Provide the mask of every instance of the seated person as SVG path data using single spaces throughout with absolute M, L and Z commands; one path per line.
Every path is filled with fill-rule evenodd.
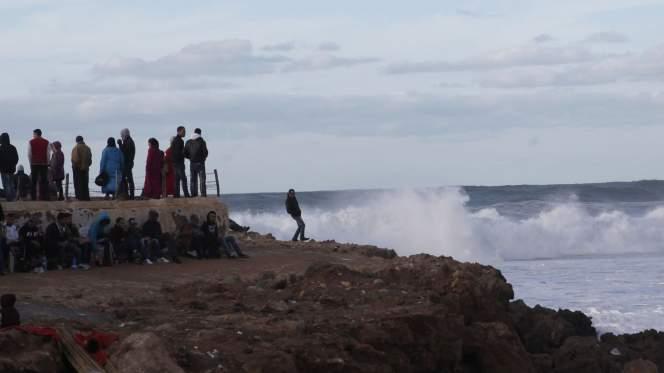
M 208 258 L 207 251 L 204 244 L 204 235 L 201 229 L 200 219 L 196 214 L 192 214 L 190 218 L 190 222 L 192 229 L 191 248 L 196 255 L 194 256 L 199 259 Z
M 143 244 L 149 254 L 151 261 L 156 260 L 163 263 L 168 263 L 171 261 L 166 257 L 170 256 L 175 263 L 180 263 L 177 254 L 173 240 L 171 240 L 170 236 L 163 234 L 161 225 L 159 221 L 159 216 L 158 212 L 151 209 L 148 215 L 148 219 L 144 224 L 142 228 Z
M 5 328 L 20 325 L 20 316 L 18 312 L 15 307 L 16 300 L 16 296 L 13 294 L 5 294 L 0 297 L 0 305 L 1 309 L 0 312 L 2 317 L 1 318 L 0 328 Z
M 5 248 L 8 260 L 8 266 L 9 272 L 14 272 L 18 260 L 25 260 L 23 252 L 20 245 L 18 227 L 15 223 L 16 216 L 11 213 L 6 216 L 5 229 Z
M 29 176 L 24 172 L 24 167 L 20 164 L 17 169 L 17 173 L 13 177 L 13 181 L 15 189 L 17 192 L 18 199 L 25 200 L 29 198 L 31 190 L 31 180 Z
M 25 266 L 24 270 L 28 271 L 33 270 L 38 273 L 45 272 L 47 263 L 44 249 L 42 245 L 43 238 L 43 234 L 40 227 L 40 218 L 39 214 L 33 214 L 19 230 L 19 240 L 24 252 L 25 258 Z
M 73 222 L 71 213 L 66 213 L 64 219 L 64 223 L 65 235 L 69 243 L 68 250 L 65 250 L 65 254 L 67 261 L 72 263 L 72 269 L 81 269 L 88 270 L 90 265 L 83 263 L 83 246 L 82 241 L 83 241 L 78 228 Z
M 90 264 L 109 266 L 113 264 L 113 258 L 112 249 L 110 246 L 110 230 L 111 220 L 109 215 L 106 211 L 101 211 L 90 226 L 88 232 L 88 238 L 90 242 L 91 253 Z
M 55 268 L 61 270 L 71 264 L 72 269 L 77 269 L 81 258 L 81 250 L 78 244 L 78 238 L 76 232 L 72 231 L 70 220 L 72 214 L 64 213 L 57 213 L 56 221 L 47 226 L 45 238 L 46 253 L 49 269 Z
M 126 241 L 130 255 L 130 259 L 137 263 L 151 264 L 149 257 L 149 253 L 147 252 L 147 248 L 144 247 L 141 242 L 142 236 L 142 232 L 135 219 L 136 218 L 131 218 L 128 220 L 128 224 L 126 236 Z
M 120 217 L 116 219 L 115 224 L 110 231 L 110 241 L 113 247 L 116 259 L 119 262 L 127 262 L 131 259 L 131 255 L 128 244 L 127 235 L 128 228 L 124 218 Z
M 219 226 L 217 223 L 217 217 L 216 212 L 210 211 L 207 216 L 206 222 L 201 226 L 204 236 L 204 245 L 210 257 L 220 258 L 221 257 L 219 247 L 223 248 L 224 252 L 228 258 L 249 258 L 241 250 L 237 242 L 233 236 L 226 236 L 226 226 Z
M 193 233 L 193 227 L 188 218 L 184 216 L 179 216 L 173 212 L 173 218 L 176 223 L 176 235 L 175 241 L 176 249 L 179 255 L 187 255 L 191 257 L 196 258 L 198 254 L 192 249 Z

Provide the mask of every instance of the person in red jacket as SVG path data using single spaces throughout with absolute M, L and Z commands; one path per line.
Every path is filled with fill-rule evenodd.
M 31 167 L 31 175 L 32 183 L 31 196 L 32 200 L 37 200 L 38 196 L 40 200 L 48 200 L 48 172 L 50 156 L 50 150 L 49 141 L 42 137 L 42 131 L 36 128 L 33 132 L 33 139 L 29 141 L 28 148 L 28 157 Z M 36 189 L 38 185 L 40 189 Z
M 145 198 L 152 199 L 159 199 L 162 195 L 162 172 L 164 160 L 164 153 L 159 148 L 159 142 L 153 138 L 148 139 L 148 155 L 146 165 L 146 171 L 143 195 Z

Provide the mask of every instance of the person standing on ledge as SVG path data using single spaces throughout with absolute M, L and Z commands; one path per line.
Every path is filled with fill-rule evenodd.
M 32 182 L 31 197 L 33 201 L 37 200 L 38 196 L 40 200 L 48 200 L 49 195 L 48 190 L 48 172 L 50 153 L 49 141 L 42 137 L 42 131 L 36 128 L 33 132 L 33 139 L 29 141 L 28 148 L 28 157 L 31 167 L 31 178 Z
M 175 198 L 179 198 L 181 189 L 186 199 L 190 197 L 185 169 L 185 157 L 184 152 L 185 144 L 183 139 L 186 134 L 186 130 L 184 126 L 179 126 L 177 129 L 177 135 L 173 140 L 171 145 L 172 159 L 174 167 L 175 179 Z
M 89 186 L 89 169 L 92 163 L 92 156 L 91 149 L 86 145 L 82 136 L 76 136 L 76 144 L 72 151 L 71 159 L 75 194 L 76 199 L 80 201 L 90 201 Z
M 294 189 L 290 189 L 288 192 L 287 198 L 285 203 L 287 212 L 297 223 L 298 227 L 291 241 L 298 241 L 298 236 L 301 241 L 307 241 L 310 239 L 305 236 L 305 224 L 301 217 L 302 213 L 298 202 L 296 198 Z
M 130 130 L 125 128 L 121 132 L 121 138 L 118 142 L 119 146 L 124 158 L 124 163 L 121 187 L 121 192 L 126 194 L 129 199 L 135 199 L 135 185 L 133 175 L 133 170 L 136 150 L 134 141 L 130 135 Z
M 102 191 L 105 195 L 105 199 L 113 198 L 117 198 L 117 194 L 120 180 L 123 171 L 124 159 L 121 151 L 116 146 L 116 140 L 112 137 L 107 138 L 107 146 L 102 153 L 102 156 L 100 166 L 100 172 L 105 172 L 107 177 L 105 185 L 102 187 Z
M 16 197 L 16 188 L 14 187 L 13 178 L 19 159 L 16 148 L 11 144 L 9 134 L 3 132 L 0 136 L 0 173 L 4 190 L 5 191 L 6 199 L 9 202 L 15 201 Z
M 64 163 L 65 161 L 63 152 L 61 150 L 62 146 L 59 141 L 54 141 L 51 145 L 52 154 L 50 159 L 49 166 L 49 181 L 55 184 L 55 188 L 57 192 L 57 200 L 61 201 L 64 200 L 63 181 L 65 178 Z
M 192 198 L 198 196 L 198 185 L 200 181 L 200 191 L 202 197 L 206 197 L 207 194 L 205 162 L 208 156 L 208 149 L 205 141 L 201 136 L 202 132 L 200 128 L 196 128 L 190 140 L 189 139 L 185 145 L 184 152 L 184 157 L 190 160 L 191 194 Z

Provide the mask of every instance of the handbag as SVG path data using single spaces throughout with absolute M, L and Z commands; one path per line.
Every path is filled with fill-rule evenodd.
M 95 184 L 98 186 L 102 187 L 106 185 L 108 181 L 108 174 L 104 171 L 102 171 L 95 179 Z

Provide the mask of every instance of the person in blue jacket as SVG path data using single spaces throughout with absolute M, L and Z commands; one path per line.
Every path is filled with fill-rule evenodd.
M 111 195 L 116 198 L 120 179 L 123 175 L 124 157 L 121 151 L 116 146 L 116 140 L 111 136 L 107 141 L 107 145 L 102 154 L 100 169 L 101 172 L 106 174 L 106 182 L 102 189 L 106 199 L 110 199 Z
M 112 264 L 110 256 L 110 236 L 111 220 L 110 215 L 106 212 L 102 210 L 95 218 L 89 227 L 87 236 L 90 244 L 91 253 L 90 264 L 103 265 L 110 265 Z

